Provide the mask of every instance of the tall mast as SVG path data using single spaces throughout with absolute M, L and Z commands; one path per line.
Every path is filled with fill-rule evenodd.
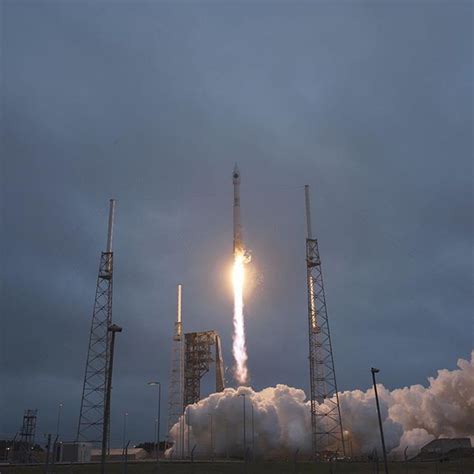
M 313 239 L 312 234 L 310 205 L 309 186 L 305 184 L 305 201 L 307 230 L 306 251 L 309 346 L 311 418 L 312 441 L 312 452 L 315 459 L 321 458 L 324 452 L 336 452 L 340 450 L 345 454 L 341 417 L 329 325 L 319 250 L 317 239 Z M 325 405 L 324 409 L 319 408 L 321 404 Z
M 108 377 L 110 350 L 110 338 L 108 329 L 112 322 L 113 259 L 112 242 L 115 205 L 115 200 L 110 198 L 109 208 L 107 240 L 106 251 L 101 253 L 90 332 L 82 394 L 79 419 L 76 440 L 97 443 L 102 439 L 107 381 Z
M 182 284 L 177 284 L 177 301 L 176 318 L 172 342 L 172 354 L 168 401 L 168 416 L 167 435 L 168 441 L 171 441 L 170 431 L 174 425 L 178 422 L 183 414 L 184 404 L 183 400 L 184 388 L 184 343 L 182 323 Z M 183 438 L 180 435 L 179 439 Z

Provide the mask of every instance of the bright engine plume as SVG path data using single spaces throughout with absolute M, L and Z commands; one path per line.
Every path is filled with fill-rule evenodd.
M 234 252 L 234 260 L 232 278 L 233 282 L 234 300 L 233 327 L 234 325 L 233 344 L 233 355 L 236 363 L 235 370 L 235 377 L 240 384 L 245 384 L 248 379 L 247 359 L 248 359 L 246 348 L 244 318 L 243 309 L 244 305 L 243 300 L 243 293 L 245 277 L 244 274 L 244 265 L 246 262 L 245 254 L 241 251 Z
M 234 196 L 233 213 L 233 252 L 234 258 L 232 276 L 234 299 L 233 326 L 234 326 L 233 343 L 233 354 L 235 362 L 235 378 L 241 384 L 246 384 L 248 380 L 247 358 L 248 358 L 246 349 L 244 315 L 243 311 L 244 305 L 244 293 L 245 273 L 244 266 L 250 259 L 246 254 L 243 246 L 240 215 L 240 173 L 236 164 L 233 173 Z

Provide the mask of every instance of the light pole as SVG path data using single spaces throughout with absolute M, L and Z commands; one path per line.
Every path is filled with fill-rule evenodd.
M 190 457 L 190 426 L 191 428 L 190 421 L 190 409 L 188 409 L 187 412 L 187 452 L 188 457 Z
M 349 440 L 350 452 L 350 457 L 353 458 L 353 454 L 352 439 L 351 433 L 348 430 L 344 430 L 343 434 L 346 441 L 347 439 Z
M 211 414 L 209 414 L 210 420 L 210 436 L 211 454 L 211 459 L 212 461 L 214 457 L 213 438 L 213 415 Z
M 123 421 L 123 450 L 125 450 L 126 436 L 127 422 L 128 412 L 124 412 Z
M 377 409 L 380 431 L 382 446 L 384 460 L 385 474 L 388 474 L 388 467 L 386 451 L 384 437 L 382 422 L 379 403 L 378 395 L 375 376 L 376 373 L 380 372 L 380 370 L 376 368 L 371 368 L 372 377 Z
M 154 441 L 155 453 L 157 460 L 159 456 L 159 451 L 157 447 L 158 445 L 158 438 L 159 438 L 157 433 L 158 431 L 158 418 L 154 418 Z
M 110 420 L 110 413 L 111 395 L 112 381 L 113 361 L 114 355 L 115 337 L 116 333 L 122 332 L 122 328 L 114 324 L 108 326 L 108 330 L 111 334 L 110 355 L 106 389 L 106 398 L 104 408 L 103 428 L 102 439 L 101 464 L 101 474 L 105 474 L 105 469 L 106 453 Z
M 230 458 L 229 457 L 229 444 L 228 435 L 228 431 L 229 425 L 228 427 L 228 422 L 226 419 L 225 432 L 225 437 L 226 455 L 226 459 Z
M 150 386 L 158 386 L 158 406 L 157 419 L 156 436 L 157 440 L 156 453 L 156 460 L 157 464 L 159 462 L 159 458 L 160 430 L 160 426 L 161 404 L 161 383 L 156 381 L 151 381 L 147 383 Z
M 56 433 L 56 438 L 60 437 L 59 436 L 60 425 L 61 415 L 63 404 L 64 403 L 60 403 L 58 406 L 57 426 Z
M 246 395 L 247 394 L 243 393 L 242 394 L 238 395 L 243 397 L 243 457 L 245 463 L 246 461 L 246 400 Z
M 252 436 L 252 453 L 251 457 L 253 463 L 254 460 L 254 455 L 255 441 L 254 422 L 254 406 L 253 401 L 252 399 L 251 410 L 251 418 Z

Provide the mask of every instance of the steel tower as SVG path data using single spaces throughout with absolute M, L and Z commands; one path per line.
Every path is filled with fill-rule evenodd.
M 24 413 L 22 427 L 20 433 L 20 440 L 18 444 L 13 443 L 13 462 L 28 463 L 32 462 L 32 450 L 34 446 L 37 417 L 37 410 L 27 409 Z
M 200 386 L 202 377 L 209 372 L 211 363 L 215 363 L 216 392 L 221 392 L 225 389 L 224 372 L 224 366 L 221 349 L 221 342 L 220 337 L 216 331 L 185 333 L 185 352 L 184 375 L 184 408 L 190 404 L 197 403 L 200 399 Z M 212 346 L 215 346 L 215 358 L 212 354 Z
M 334 364 L 328 317 L 324 289 L 320 257 L 317 240 L 312 235 L 310 207 L 309 186 L 305 185 L 306 216 L 307 228 L 306 251 L 308 306 L 310 380 L 312 447 L 312 453 L 315 458 L 325 457 L 327 453 L 341 450 L 345 454 L 341 417 Z
M 174 326 L 174 332 L 172 346 L 172 360 L 168 396 L 168 415 L 167 436 L 169 442 L 171 439 L 169 433 L 174 424 L 178 422 L 183 413 L 184 376 L 184 340 L 182 326 L 182 286 L 178 284 L 177 291 L 177 319 Z
M 102 438 L 107 383 L 109 367 L 110 347 L 110 331 L 108 330 L 112 323 L 113 258 L 112 244 L 115 201 L 111 198 L 110 202 L 106 251 L 101 253 L 92 318 L 83 387 L 76 441 L 99 442 Z

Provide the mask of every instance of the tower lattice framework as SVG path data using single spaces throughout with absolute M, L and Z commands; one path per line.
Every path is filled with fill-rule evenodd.
M 318 241 L 312 237 L 309 191 L 309 187 L 305 185 L 307 228 L 308 236 L 306 240 L 306 255 L 308 306 L 310 379 L 312 446 L 312 453 L 315 458 L 323 456 L 330 452 L 345 451 L 340 408 L 329 325 Z
M 220 338 L 216 331 L 206 331 L 204 332 L 195 332 L 185 334 L 185 349 L 184 372 L 184 407 L 190 404 L 197 403 L 200 399 L 200 386 L 202 377 L 209 371 L 211 362 L 215 362 L 216 388 L 216 392 L 222 392 L 225 387 L 223 361 L 221 350 L 221 343 Z M 215 348 L 215 355 L 213 358 L 212 349 L 213 345 Z
M 103 432 L 105 401 L 109 366 L 110 348 L 110 333 L 108 329 L 112 322 L 113 267 L 112 236 L 115 201 L 110 199 L 108 239 L 106 251 L 101 253 L 90 332 L 79 419 L 76 441 L 86 441 L 94 443 L 101 441 Z
M 19 433 L 19 442 L 14 444 L 13 462 L 21 463 L 32 463 L 32 450 L 34 446 L 36 429 L 37 415 L 37 410 L 27 409 L 24 413 L 22 427 Z

